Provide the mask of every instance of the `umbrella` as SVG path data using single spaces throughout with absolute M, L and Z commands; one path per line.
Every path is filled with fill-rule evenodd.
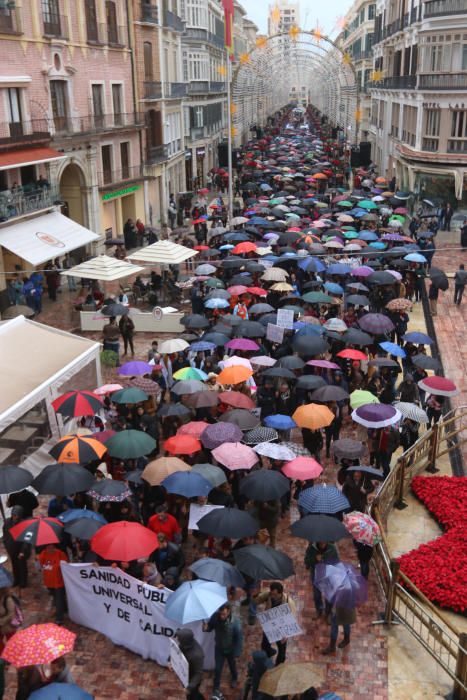
M 298 378 L 297 384 L 297 388 L 306 390 L 307 391 L 312 391 L 317 389 L 326 385 L 326 383 L 322 376 L 314 375 L 305 375 Z
M 398 402 L 394 403 L 394 407 L 401 413 L 403 417 L 411 420 L 418 423 L 428 423 L 429 421 L 428 417 L 425 411 L 421 408 L 415 404 L 407 402 Z
M 173 473 L 162 481 L 161 485 L 165 488 L 168 493 L 173 493 L 189 498 L 201 496 L 207 496 L 212 489 L 212 484 L 200 474 L 192 471 L 182 471 Z
M 165 417 L 173 416 L 184 417 L 191 414 L 191 410 L 186 406 L 180 403 L 171 403 L 169 404 L 162 404 L 157 413 L 158 416 Z M 213 405 L 217 405 L 217 400 L 216 396 L 214 395 L 216 399 L 215 403 Z M 209 392 L 211 395 L 215 392 Z
M 113 403 L 122 404 L 135 404 L 143 402 L 148 399 L 148 394 L 138 388 L 133 387 L 129 387 L 118 391 L 113 394 L 111 399 Z
M 257 445 L 261 443 L 269 443 L 273 442 L 278 439 L 278 434 L 276 430 L 272 428 L 263 426 L 259 426 L 251 430 L 245 432 L 243 438 L 243 442 L 248 445 Z
M 259 523 L 250 513 L 234 508 L 216 508 L 200 519 L 197 524 L 200 531 L 206 534 L 218 537 L 226 537 L 236 539 L 255 535 L 259 529 Z
M 337 318 L 332 318 L 325 322 L 324 326 L 325 330 L 337 332 L 339 333 L 347 331 L 347 325 L 341 319 Z
M 51 623 L 33 625 L 18 631 L 7 641 L 2 654 L 3 659 L 17 668 L 28 666 L 46 664 L 72 651 L 75 643 L 76 634 L 62 626 Z
M 173 378 L 177 380 L 194 380 L 205 381 L 208 377 L 206 373 L 199 369 L 194 367 L 183 367 L 173 374 Z
M 33 546 L 42 546 L 48 544 L 55 544 L 60 542 L 63 526 L 59 519 L 48 517 L 41 517 L 43 516 L 24 519 L 10 529 L 10 533 L 12 538 L 17 541 L 24 542 Z
M 190 421 L 190 422 L 181 426 L 177 431 L 177 435 L 189 435 L 198 439 L 200 439 L 201 435 L 209 424 L 204 421 Z
M 127 315 L 131 312 L 129 307 L 119 303 L 112 303 L 102 307 L 101 312 L 104 316 L 113 317 Z
M 36 691 L 35 691 L 29 696 L 30 700 L 93 700 L 94 697 L 82 688 L 73 683 L 64 683 L 58 682 L 56 683 L 50 683 Z
M 244 409 L 233 409 L 226 412 L 220 417 L 220 421 L 235 424 L 243 431 L 249 431 L 255 428 L 259 425 L 260 419 L 253 413 Z
M 35 311 L 28 306 L 19 304 L 17 305 L 11 306 L 2 311 L 1 318 L 4 320 L 12 319 L 21 316 L 25 316 L 25 318 L 30 318 L 35 315 Z
M 92 461 L 100 460 L 107 450 L 107 446 L 102 445 L 98 440 L 89 437 L 74 435 L 65 435 L 48 451 L 58 462 L 75 463 L 85 464 Z
M 357 511 L 353 511 L 344 515 L 343 522 L 345 527 L 355 541 L 373 547 L 381 541 L 380 529 L 378 525 L 368 514 Z
M 108 479 L 104 479 L 99 482 L 96 482 L 92 489 L 88 490 L 88 494 L 98 502 L 121 502 L 132 496 L 132 494 L 125 482 Z
M 349 537 L 349 533 L 342 523 L 334 517 L 314 514 L 305 516 L 291 525 L 291 532 L 293 536 L 302 538 L 312 542 L 335 542 L 344 538 Z
M 108 561 L 127 562 L 147 557 L 158 547 L 158 539 L 156 534 L 139 523 L 124 521 L 118 521 L 103 526 L 92 538 L 90 543 L 91 549 L 103 559 Z
M 366 331 L 375 335 L 379 335 L 394 330 L 394 324 L 387 316 L 377 313 L 369 313 L 364 315 L 358 320 L 358 324 L 362 330 Z
M 203 329 L 209 327 L 210 324 L 208 319 L 204 315 L 198 314 L 189 314 L 181 318 L 180 322 L 185 328 L 194 329 Z
M 191 468 L 187 463 L 176 457 L 161 457 L 148 463 L 141 475 L 141 476 L 146 482 L 152 486 L 160 485 L 163 480 L 175 472 L 179 473 L 184 471 L 188 472 Z
M 312 430 L 316 430 L 330 425 L 335 417 L 328 407 L 321 405 L 311 403 L 298 407 L 295 411 L 292 417 L 293 419 L 300 428 L 307 428 Z
M 289 430 L 296 427 L 296 423 L 290 416 L 286 415 L 278 414 L 267 416 L 264 420 L 265 425 L 279 431 Z
M 420 345 L 432 345 L 434 342 L 429 336 L 421 332 L 413 331 L 405 334 L 402 338 L 405 342 L 408 342 Z
M 123 389 L 122 385 L 115 383 L 113 384 L 106 384 L 102 386 L 97 388 L 94 390 L 94 394 L 98 395 L 98 396 L 111 394 L 121 389 Z
M 366 449 L 362 442 L 349 438 L 344 438 L 333 441 L 331 449 L 337 459 L 346 459 L 353 460 L 358 459 L 364 455 L 366 451 Z
M 394 278 L 388 271 L 381 271 L 373 272 L 367 279 L 367 281 L 373 284 L 378 285 L 390 285 L 396 283 Z
M 292 345 L 295 351 L 310 356 L 318 355 L 325 352 L 328 348 L 327 341 L 315 334 L 311 335 L 299 335 L 300 331 L 293 337 Z
M 366 603 L 368 592 L 368 585 L 366 579 L 350 564 L 342 562 L 334 563 L 318 563 L 315 569 L 315 575 L 314 584 L 321 592 L 326 600 L 334 606 L 348 609 L 352 609 L 361 604 Z
M 214 582 L 201 580 L 184 582 L 175 592 L 171 593 L 166 604 L 164 612 L 166 617 L 180 624 L 186 624 L 195 621 L 209 619 L 227 600 L 226 588 Z
M 186 380 L 182 380 L 177 382 L 172 386 L 171 391 L 178 395 L 187 395 L 196 393 L 200 391 L 207 391 L 206 385 L 202 382 L 198 380 L 194 379 L 190 379 Z
M 14 582 L 13 577 L 4 567 L 0 565 L 0 589 L 8 588 L 13 587 Z M 4 557 L 5 560 L 8 557 Z
M 220 586 L 232 587 L 245 587 L 245 579 L 235 567 L 227 562 L 217 559 L 206 557 L 196 561 L 188 568 L 200 579 L 217 582 Z
M 315 479 L 322 473 L 323 469 L 322 467 L 314 458 L 302 456 L 297 456 L 282 467 L 282 472 L 291 479 L 301 480 Z
M 427 370 L 437 370 L 441 368 L 441 364 L 439 360 L 430 356 L 421 353 L 416 355 L 411 358 L 412 364 L 420 368 Z
M 418 386 L 423 390 L 437 396 L 443 396 L 450 397 L 459 394 L 459 391 L 454 383 L 450 380 L 446 378 L 438 376 L 430 376 L 418 381 Z
M 28 487 L 32 483 L 33 479 L 32 475 L 28 470 L 15 466 L 0 466 L 0 494 L 8 494 L 14 492 L 20 491 Z
M 236 391 L 227 391 L 223 392 L 220 392 L 218 397 L 220 402 L 234 408 L 241 409 L 245 409 L 250 410 L 255 408 L 256 406 L 253 400 L 244 394 L 240 392 Z
M 201 441 L 204 447 L 212 450 L 227 442 L 232 443 L 241 441 L 243 437 L 243 434 L 240 428 L 236 424 L 225 422 L 220 422 L 207 426 L 201 436 Z
M 109 455 L 123 460 L 130 459 L 136 459 L 147 455 L 151 453 L 156 449 L 157 445 L 156 441 L 149 435 L 142 431 L 129 429 L 118 432 L 107 441 L 106 445 Z
M 342 511 L 348 509 L 350 505 L 348 500 L 335 486 L 327 484 L 320 484 L 304 490 L 300 493 L 298 504 L 305 511 L 311 513 L 334 514 Z
M 277 363 L 280 367 L 286 368 L 290 370 L 302 370 L 305 364 L 303 360 L 299 357 L 295 355 L 290 355 L 279 359 Z
M 325 360 L 311 360 L 306 363 L 306 364 L 312 366 L 314 366 L 327 369 L 340 369 L 339 365 L 333 362 L 332 362 Z M 318 385 L 317 387 L 314 388 L 318 388 Z
M 121 365 L 118 369 L 118 374 L 121 376 L 141 376 L 147 374 L 151 374 L 153 366 L 146 362 L 140 361 L 131 361 Z
M 346 359 L 357 361 L 367 360 L 367 355 L 361 351 L 352 348 L 348 348 L 341 351 L 336 356 Z
M 176 353 L 181 352 L 190 346 L 184 339 L 175 339 L 167 340 L 162 342 L 159 347 L 159 352 L 163 355 Z
M 449 281 L 445 273 L 441 270 L 437 268 L 431 267 L 430 272 L 430 278 L 435 286 L 444 291 L 446 291 L 449 287 Z
M 238 569 L 242 572 L 256 581 L 265 580 L 282 580 L 294 575 L 294 571 L 292 559 L 287 555 L 268 546 L 257 544 L 251 544 L 234 551 L 234 558 Z
M 390 405 L 386 404 L 379 404 L 371 403 L 362 405 L 353 411 L 351 416 L 354 421 L 368 428 L 383 428 L 395 424 L 401 420 L 401 414 L 397 409 Z
M 411 300 L 404 298 L 396 298 L 387 303 L 386 306 L 387 309 L 393 311 L 401 311 L 405 312 L 412 308 L 413 304 Z
M 210 464 L 205 463 L 203 464 L 195 464 L 192 469 L 192 471 L 197 473 L 204 477 L 210 484 L 214 489 L 227 481 L 225 474 L 221 468 L 215 466 Z
M 268 369 L 263 372 L 263 376 L 265 377 L 282 378 L 286 379 L 295 380 L 296 378 L 294 374 L 291 370 L 278 365 Z
M 325 674 L 322 668 L 318 664 L 311 662 L 285 662 L 272 669 L 267 670 L 262 676 L 259 686 L 259 691 L 269 696 L 275 697 L 286 696 L 292 696 L 298 693 L 304 693 L 312 687 L 322 685 L 325 681 Z M 336 695 L 335 700 L 338 700 Z
M 402 358 L 406 356 L 406 353 L 401 347 L 394 343 L 388 341 L 386 342 L 379 343 L 380 347 L 387 352 L 392 355 L 396 357 L 400 357 Z
M 102 408 L 103 402 L 97 395 L 89 391 L 69 391 L 60 396 L 52 402 L 52 406 L 55 412 L 67 417 L 92 416 Z
M 258 344 L 252 340 L 248 338 L 235 338 L 227 342 L 225 347 L 229 349 L 235 350 L 246 351 L 255 351 L 259 349 Z
M 285 447 L 283 443 L 278 443 L 265 442 L 257 444 L 254 448 L 254 450 L 257 454 L 268 457 L 270 460 L 281 461 L 289 461 L 293 459 L 295 455 L 289 448 Z
M 311 398 L 315 401 L 323 402 L 340 401 L 347 400 L 349 396 L 348 392 L 343 389 L 339 386 L 328 385 L 319 388 L 313 391 Z
M 370 467 L 362 465 L 355 466 L 346 468 L 348 472 L 361 472 L 369 476 L 373 480 L 379 480 L 384 481 L 385 477 L 382 472 L 377 469 Z
M 255 451 L 251 448 L 239 442 L 227 442 L 212 450 L 212 455 L 215 460 L 231 471 L 238 470 L 250 470 L 258 461 L 258 457 Z
M 237 326 L 236 333 L 240 336 L 242 336 L 249 339 L 254 338 L 260 338 L 265 336 L 266 332 L 264 326 L 260 322 L 256 321 L 241 321 L 243 322 Z
M 91 487 L 95 480 L 93 475 L 81 465 L 72 463 L 59 463 L 46 466 L 34 480 L 32 485 L 40 494 L 49 494 L 57 496 L 66 496 L 83 491 L 87 491 Z
M 216 345 L 213 343 L 211 343 L 203 341 L 199 341 L 197 342 L 191 343 L 190 348 L 190 350 L 197 352 L 202 352 L 211 351 L 215 349 Z
M 64 529 L 70 535 L 78 539 L 87 541 L 91 539 L 97 531 L 98 532 L 105 524 L 96 520 L 88 518 L 80 518 L 70 522 Z
M 259 501 L 268 501 L 280 499 L 284 495 L 290 491 L 290 483 L 287 478 L 279 472 L 271 470 L 260 469 L 252 472 L 242 479 L 240 483 L 239 492 L 250 500 Z
M 218 376 L 218 383 L 226 385 L 235 385 L 241 383 L 245 381 L 251 377 L 253 373 L 250 369 L 241 365 L 232 365 L 223 369 Z
M 140 390 L 145 393 L 149 396 L 157 396 L 161 393 L 161 389 L 158 383 L 147 377 L 141 376 L 130 379 L 130 384 L 131 386 Z
M 207 408 L 217 406 L 218 402 L 218 393 L 213 391 L 209 391 L 203 390 L 190 395 L 187 397 L 186 401 L 191 407 L 196 409 L 201 408 Z M 186 413 L 190 413 L 190 409 L 187 409 Z M 173 415 L 171 412 L 167 415 Z M 183 404 L 177 404 L 181 406 Z
M 201 449 L 201 444 L 199 440 L 190 435 L 177 434 L 169 438 L 163 443 L 163 449 L 168 452 L 174 455 L 191 455 L 197 452 Z
M 354 390 L 350 395 L 350 404 L 352 409 L 356 409 L 364 405 L 373 403 L 376 404 L 380 404 L 379 399 L 370 392 L 365 390 Z

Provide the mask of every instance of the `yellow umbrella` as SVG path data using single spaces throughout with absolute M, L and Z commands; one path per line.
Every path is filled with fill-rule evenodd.
M 173 473 L 179 471 L 191 471 L 191 467 L 185 462 L 177 457 L 162 457 L 148 463 L 142 473 L 142 478 L 152 486 L 158 485 L 167 477 Z
M 356 390 L 350 394 L 350 404 L 352 409 L 356 409 L 366 404 L 371 404 L 380 403 L 379 399 L 370 392 L 363 390 Z
M 284 292 L 293 291 L 293 287 L 289 284 L 285 282 L 279 282 L 271 286 L 272 290 L 280 292 Z
M 264 693 L 273 697 L 303 693 L 313 687 L 322 685 L 325 681 L 325 670 L 318 664 L 311 662 L 286 662 L 274 668 L 266 671 L 262 677 L 259 687 L 260 692 Z
M 334 413 L 326 406 L 317 404 L 310 403 L 297 408 L 292 417 L 298 426 L 302 428 L 308 428 L 312 430 L 316 430 L 330 425 L 335 417 Z

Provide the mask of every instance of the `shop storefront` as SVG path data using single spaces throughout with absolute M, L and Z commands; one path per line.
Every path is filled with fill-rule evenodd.
M 113 191 L 101 193 L 101 219 L 103 231 L 106 231 L 106 237 L 118 237 L 122 235 L 125 222 L 130 218 L 136 221 L 137 218 L 144 218 L 145 214 L 144 197 L 144 189 L 142 184 L 132 184 Z

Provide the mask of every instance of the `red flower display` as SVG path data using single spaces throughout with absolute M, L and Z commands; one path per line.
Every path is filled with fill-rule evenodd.
M 467 523 L 467 479 L 463 477 L 428 477 L 418 476 L 412 480 L 412 490 L 446 531 L 444 535 L 405 554 L 399 558 L 401 569 L 430 600 L 440 606 L 463 614 L 467 613 L 467 538 L 465 534 Z

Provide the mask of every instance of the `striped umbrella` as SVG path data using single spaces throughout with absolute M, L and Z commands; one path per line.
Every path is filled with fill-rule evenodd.
M 402 415 L 403 417 L 411 420 L 418 423 L 428 423 L 429 421 L 428 417 L 425 411 L 421 408 L 415 404 L 407 402 L 398 402 L 393 405 Z
M 312 513 L 334 514 L 345 510 L 349 508 L 350 504 L 348 500 L 335 486 L 326 484 L 320 484 L 307 489 L 301 492 L 298 502 L 299 506 L 305 511 Z
M 64 462 L 85 464 L 92 461 L 102 458 L 107 448 L 95 439 L 86 436 L 68 435 L 60 439 L 48 452 L 59 462 Z
M 94 393 L 89 391 L 69 391 L 60 396 L 52 402 L 52 406 L 55 412 L 67 417 L 93 416 L 98 410 L 102 408 L 103 402 L 101 398 Z

